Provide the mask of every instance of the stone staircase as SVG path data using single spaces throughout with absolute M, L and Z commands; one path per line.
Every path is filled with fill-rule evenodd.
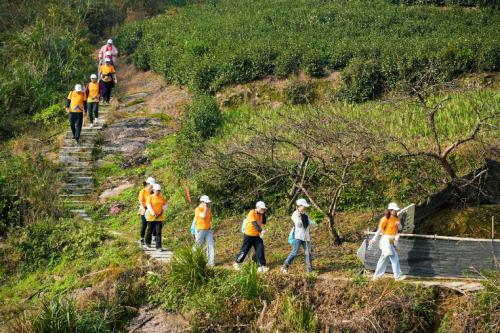
M 92 128 L 89 127 L 90 123 L 87 115 L 85 120 L 86 126 L 82 127 L 80 138 L 80 145 L 76 145 L 73 140 L 71 130 L 65 133 L 63 141 L 63 145 L 60 149 L 59 158 L 59 170 L 62 175 L 62 179 L 64 182 L 62 193 L 59 195 L 66 205 L 74 209 L 71 211 L 78 214 L 85 220 L 91 220 L 85 212 L 84 208 L 88 206 L 87 197 L 93 191 L 94 185 L 94 181 L 92 177 L 92 153 L 97 141 L 97 135 L 106 121 L 107 115 L 111 112 L 109 106 L 100 106 L 99 115 L 99 125 Z

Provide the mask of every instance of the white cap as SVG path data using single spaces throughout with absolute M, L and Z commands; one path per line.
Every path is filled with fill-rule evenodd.
M 112 61 L 108 58 L 105 58 L 105 62 L 110 62 Z
M 82 92 L 82 88 L 81 84 L 76 84 L 75 87 L 75 91 L 78 92 Z
M 156 190 L 161 190 L 161 185 L 159 184 L 154 184 L 153 186 L 153 190 L 158 191 Z
M 151 177 L 148 177 L 146 181 L 146 183 L 153 185 L 157 184 L 155 183 L 155 179 Z
M 111 55 L 111 51 L 107 51 L 106 54 L 107 55 Z
M 296 205 L 301 206 L 309 207 L 310 206 L 307 202 L 306 199 L 299 199 L 296 201 Z
M 396 204 L 398 203 L 393 202 L 389 204 L 388 209 L 390 210 L 394 210 L 399 211 L 400 209 L 398 205 Z
M 107 42 L 108 44 L 112 44 L 113 42 L 112 38 L 111 40 L 110 38 Z
M 200 198 L 200 202 L 203 202 L 210 203 L 211 201 L 209 197 L 210 196 L 204 195 Z
M 97 75 L 95 74 L 93 74 L 89 77 L 92 79 L 97 79 Z
M 259 201 L 258 203 L 257 201 L 256 207 L 260 207 L 264 209 L 267 209 L 267 207 L 266 207 L 264 202 L 263 201 Z

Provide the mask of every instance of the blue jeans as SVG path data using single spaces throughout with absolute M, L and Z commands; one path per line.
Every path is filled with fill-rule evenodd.
M 382 254 L 378 261 L 374 276 L 374 278 L 378 278 L 384 274 L 387 266 L 388 260 L 390 259 L 392 266 L 393 273 L 395 278 L 398 278 L 401 274 L 399 259 L 397 252 L 395 249 L 393 244 L 391 244 L 391 248 L 393 253 L 393 255 L 386 257 Z
M 297 255 L 298 252 L 301 246 L 303 247 L 306 255 L 305 256 L 306 263 L 308 271 L 312 271 L 313 270 L 312 266 L 312 262 L 311 251 L 310 242 L 303 241 L 298 239 L 294 239 L 293 248 L 293 250 L 285 261 L 285 266 L 288 267 L 292 262 Z M 306 250 L 306 244 L 307 242 L 307 246 L 308 250 Z

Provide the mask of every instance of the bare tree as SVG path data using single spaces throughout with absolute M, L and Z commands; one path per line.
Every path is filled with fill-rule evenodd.
M 429 146 L 425 147 L 419 144 L 420 140 L 416 137 L 411 139 L 392 136 L 392 141 L 396 142 L 405 152 L 399 157 L 425 157 L 435 160 L 440 166 L 447 178 L 441 181 L 451 188 L 461 201 L 466 201 L 464 190 L 467 186 L 471 186 L 486 170 L 474 174 L 472 178 L 465 179 L 457 175 L 457 169 L 452 160 L 452 155 L 462 146 L 468 143 L 492 144 L 484 141 L 484 136 L 494 130 L 498 135 L 500 114 L 500 108 L 492 103 L 499 93 L 492 93 L 487 97 L 481 100 L 477 100 L 471 95 L 471 102 L 468 106 L 474 108 L 475 118 L 474 122 L 470 124 L 469 129 L 451 136 L 443 129 L 445 124 L 439 124 L 438 116 L 453 111 L 446 107 L 455 97 L 445 97 L 436 100 L 431 94 L 445 91 L 448 92 L 452 91 L 456 96 L 472 92 L 472 90 L 466 91 L 458 90 L 455 81 L 443 84 L 436 84 L 424 77 L 415 84 L 410 86 L 409 91 L 404 100 L 405 109 L 409 103 L 417 107 L 415 122 L 420 120 L 426 123 L 430 130 L 431 137 Z M 485 160 L 477 160 L 473 172 L 483 164 Z M 464 121 L 459 118 L 457 121 Z
M 218 176 L 226 179 L 243 174 L 250 176 L 256 183 L 252 191 L 247 192 L 241 200 L 271 184 L 279 186 L 288 183 L 286 210 L 291 209 L 299 195 L 305 195 L 314 207 L 326 215 L 330 235 L 337 246 L 342 242 L 335 228 L 336 216 L 339 201 L 345 188 L 355 181 L 351 171 L 353 166 L 364 161 L 375 149 L 377 141 L 369 128 L 371 125 L 367 123 L 356 123 L 348 119 L 342 111 L 333 109 L 312 109 L 300 114 L 294 113 L 278 112 L 268 124 L 261 129 L 249 128 L 244 132 L 252 134 L 248 136 L 242 135 L 228 139 L 224 145 L 212 145 L 205 150 L 205 162 L 221 171 Z

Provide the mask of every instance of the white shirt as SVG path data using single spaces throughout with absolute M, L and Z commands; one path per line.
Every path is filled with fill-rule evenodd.
M 310 241 L 309 228 L 310 227 L 317 227 L 316 223 L 312 220 L 310 218 L 304 211 L 300 214 L 304 214 L 308 217 L 309 221 L 309 225 L 306 229 L 305 231 L 305 235 L 304 237 L 304 231 L 302 225 L 302 219 L 298 216 L 298 212 L 294 211 L 291 218 L 294 223 L 295 226 L 294 239 L 298 239 L 304 241 L 305 241 L 305 237 L 306 237 L 307 237 L 307 241 Z

